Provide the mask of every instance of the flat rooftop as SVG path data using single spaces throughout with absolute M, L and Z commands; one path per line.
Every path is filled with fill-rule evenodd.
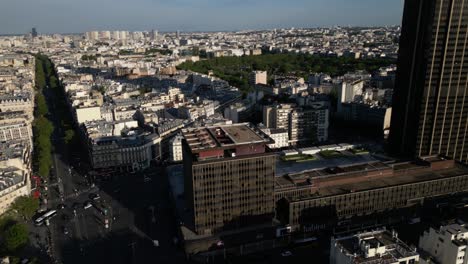
M 413 257 L 418 255 L 418 253 L 413 251 L 409 247 L 390 232 L 385 230 L 377 231 L 364 233 L 336 239 L 336 247 L 340 248 L 348 257 L 352 258 L 353 263 L 397 263 L 402 259 L 409 257 Z M 374 254 L 370 253 L 369 249 L 376 249 L 380 248 L 380 254 Z
M 380 161 L 375 157 L 366 153 L 365 155 L 345 155 L 338 157 L 329 159 L 317 158 L 319 159 L 303 162 L 286 162 L 279 160 L 276 165 L 276 175 L 280 176 L 288 174 L 293 174 L 304 173 L 310 171 L 319 169 L 323 169 L 333 167 L 340 167 L 353 165 L 360 164 L 367 164 L 373 162 Z M 296 152 L 296 151 L 290 150 Z
M 226 134 L 229 137 L 233 140 L 235 144 L 248 143 L 259 141 L 263 141 L 263 138 L 247 126 L 230 126 L 232 127 L 227 127 L 221 128 Z
M 307 197 L 304 199 L 317 198 L 338 195 L 361 191 L 383 188 L 401 185 L 441 179 L 459 176 L 468 175 L 468 167 L 461 164 L 455 163 L 452 167 L 440 169 L 432 169 L 430 164 L 424 164 L 416 162 L 408 162 L 404 164 L 385 164 L 378 162 L 363 164 L 347 167 L 329 168 L 316 170 L 302 174 L 285 176 L 291 183 L 296 181 L 296 188 L 301 187 L 301 181 L 298 177 L 304 178 L 303 182 L 308 180 L 310 187 L 314 189 L 313 196 Z M 285 181 L 276 181 L 277 187 L 282 187 L 280 183 L 284 183 L 283 188 L 288 188 Z M 402 166 L 409 169 L 401 169 Z
M 272 139 L 260 130 L 248 123 L 239 123 L 241 124 L 221 125 L 208 127 L 190 128 L 182 130 L 182 134 L 190 148 L 192 153 L 197 153 L 214 149 L 227 149 L 238 146 L 254 144 L 268 144 L 273 143 Z

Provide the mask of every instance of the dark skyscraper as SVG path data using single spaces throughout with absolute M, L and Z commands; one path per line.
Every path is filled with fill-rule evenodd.
M 468 38 L 468 0 L 405 0 L 398 64 L 397 77 L 394 93 L 393 104 L 393 113 L 391 126 L 390 145 L 396 155 L 409 158 L 419 156 L 438 154 L 445 155 L 466 163 L 468 159 L 468 122 L 467 118 L 468 114 L 468 50 L 466 50 Z
M 32 37 L 37 37 L 38 34 L 36 28 L 32 28 L 32 29 L 31 33 Z

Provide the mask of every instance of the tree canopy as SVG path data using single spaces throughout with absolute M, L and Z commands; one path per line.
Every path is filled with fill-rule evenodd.
M 26 225 L 22 223 L 14 223 L 6 229 L 3 235 L 4 236 L 3 247 L 9 252 L 13 252 L 19 249 L 24 246 L 25 246 L 28 241 L 28 231 Z
M 12 207 L 13 209 L 17 210 L 19 214 L 23 216 L 24 219 L 30 220 L 35 213 L 39 207 L 39 200 L 32 197 L 26 196 L 22 196 L 18 198 L 17 198 L 14 203 Z
M 306 77 L 313 72 L 322 72 L 334 76 L 338 76 L 343 75 L 348 72 L 359 70 L 365 70 L 371 73 L 377 70 L 381 67 L 397 62 L 393 59 L 387 58 L 378 58 L 356 59 L 348 57 L 323 57 L 306 54 L 301 54 L 287 53 L 285 54 L 267 54 L 258 56 L 224 57 L 216 58 L 194 62 L 188 61 L 178 66 L 179 69 L 193 71 L 206 74 L 212 70 L 214 75 L 229 82 L 231 85 L 236 86 L 244 90 L 248 89 L 248 76 L 251 71 L 256 70 L 262 70 L 267 71 L 270 78 L 274 75 L 295 75 L 299 77 Z

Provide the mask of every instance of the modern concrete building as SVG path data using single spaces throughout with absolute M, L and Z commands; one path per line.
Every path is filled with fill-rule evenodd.
M 398 238 L 398 234 L 394 231 L 378 230 L 376 231 L 366 232 L 344 237 L 336 238 L 332 238 L 330 249 L 330 264 L 347 264 L 351 263 L 356 264 L 372 264 L 376 263 L 397 264 L 415 264 L 419 263 L 419 255 L 415 250 L 411 248 Z
M 338 104 L 343 103 L 349 102 L 353 102 L 356 98 L 356 96 L 361 95 L 363 94 L 364 88 L 364 81 L 360 79 L 356 80 L 347 80 L 343 81 L 338 93 Z
M 289 145 L 289 135 L 287 130 L 283 129 L 265 128 L 261 128 L 262 131 L 273 139 L 275 143 L 274 144 L 270 144 L 267 146 L 271 149 L 279 149 L 290 146 Z
M 228 107 L 227 106 L 224 110 L 224 116 L 226 119 L 230 119 L 234 123 L 247 122 L 251 117 L 253 113 L 253 105 L 246 101 L 242 102 L 240 102 L 233 104 Z
M 390 126 L 390 121 L 392 113 L 392 108 L 383 106 L 375 106 L 367 104 L 359 103 L 355 103 L 341 103 L 341 110 L 340 114 L 343 119 L 344 120 L 349 122 L 381 128 L 383 130 Z
M 291 145 L 297 145 L 303 143 L 315 143 L 322 142 L 328 140 L 329 112 L 327 107 L 319 107 L 317 108 L 308 107 L 304 108 L 297 108 L 293 110 L 290 114 L 289 123 L 289 137 Z
M 329 114 L 328 106 L 318 105 L 303 107 L 298 107 L 293 104 L 278 104 L 280 105 L 265 106 L 263 110 L 263 123 L 267 128 L 284 129 L 288 131 L 289 139 L 289 144 L 296 145 L 300 143 L 305 143 L 322 142 L 328 140 Z
M 391 146 L 395 155 L 410 158 L 418 156 L 441 154 L 466 163 L 468 159 L 468 98 L 467 93 L 468 87 L 466 83 L 468 64 L 466 49 L 467 44 L 465 40 L 468 33 L 468 21 L 465 16 L 468 11 L 468 4 L 463 0 L 417 0 L 413 1 L 405 1 L 399 52 L 396 82 L 393 100 L 393 115 L 390 136 Z
M 289 130 L 289 125 L 290 113 L 294 110 L 295 106 L 294 104 L 280 104 L 278 105 L 268 106 L 264 107 L 263 116 L 263 123 L 264 123 L 266 127 L 270 128 L 285 129 Z
M 275 193 L 275 199 L 277 203 L 277 217 L 286 225 L 290 225 L 293 230 L 307 230 L 322 225 L 322 228 L 332 227 L 338 222 L 352 217 L 423 205 L 426 199 L 447 195 L 461 193 L 468 191 L 468 168 L 457 162 L 434 156 L 429 156 L 416 161 L 388 164 L 376 161 L 367 163 L 318 169 L 295 173 L 290 173 L 276 178 Z
M 184 143 L 184 157 L 185 193 L 188 209 L 191 215 L 190 223 L 186 223 L 199 235 L 212 235 L 222 231 L 260 224 L 271 223 L 274 213 L 274 199 L 273 195 L 276 155 L 268 152 L 267 144 L 274 143 L 267 135 L 249 124 L 248 123 L 188 129 L 183 129 Z

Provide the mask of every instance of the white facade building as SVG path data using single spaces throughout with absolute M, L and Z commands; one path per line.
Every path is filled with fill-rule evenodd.
M 467 244 L 468 230 L 464 224 L 450 224 L 452 225 L 442 226 L 438 229 L 431 228 L 423 233 L 419 241 L 419 249 L 430 255 L 433 258 L 439 263 L 444 264 L 464 264 L 468 263 L 467 253 Z M 426 261 L 420 263 L 432 263 L 427 261 Z
M 377 263 L 398 264 L 412 264 L 419 263 L 419 254 L 414 250 L 408 247 L 405 243 L 398 239 L 398 235 L 394 232 L 390 232 L 385 230 L 381 230 L 377 231 L 373 231 L 334 239 L 332 237 L 330 251 L 330 264 L 348 264 L 352 263 L 369 264 Z
M 284 129 L 264 128 L 262 129 L 261 129 L 264 133 L 270 136 L 275 142 L 274 144 L 269 144 L 268 147 L 272 149 L 278 149 L 289 146 L 289 139 L 288 130 Z
M 183 160 L 182 147 L 182 141 L 183 137 L 179 135 L 176 135 L 170 142 L 170 160 L 174 162 L 182 161 Z

